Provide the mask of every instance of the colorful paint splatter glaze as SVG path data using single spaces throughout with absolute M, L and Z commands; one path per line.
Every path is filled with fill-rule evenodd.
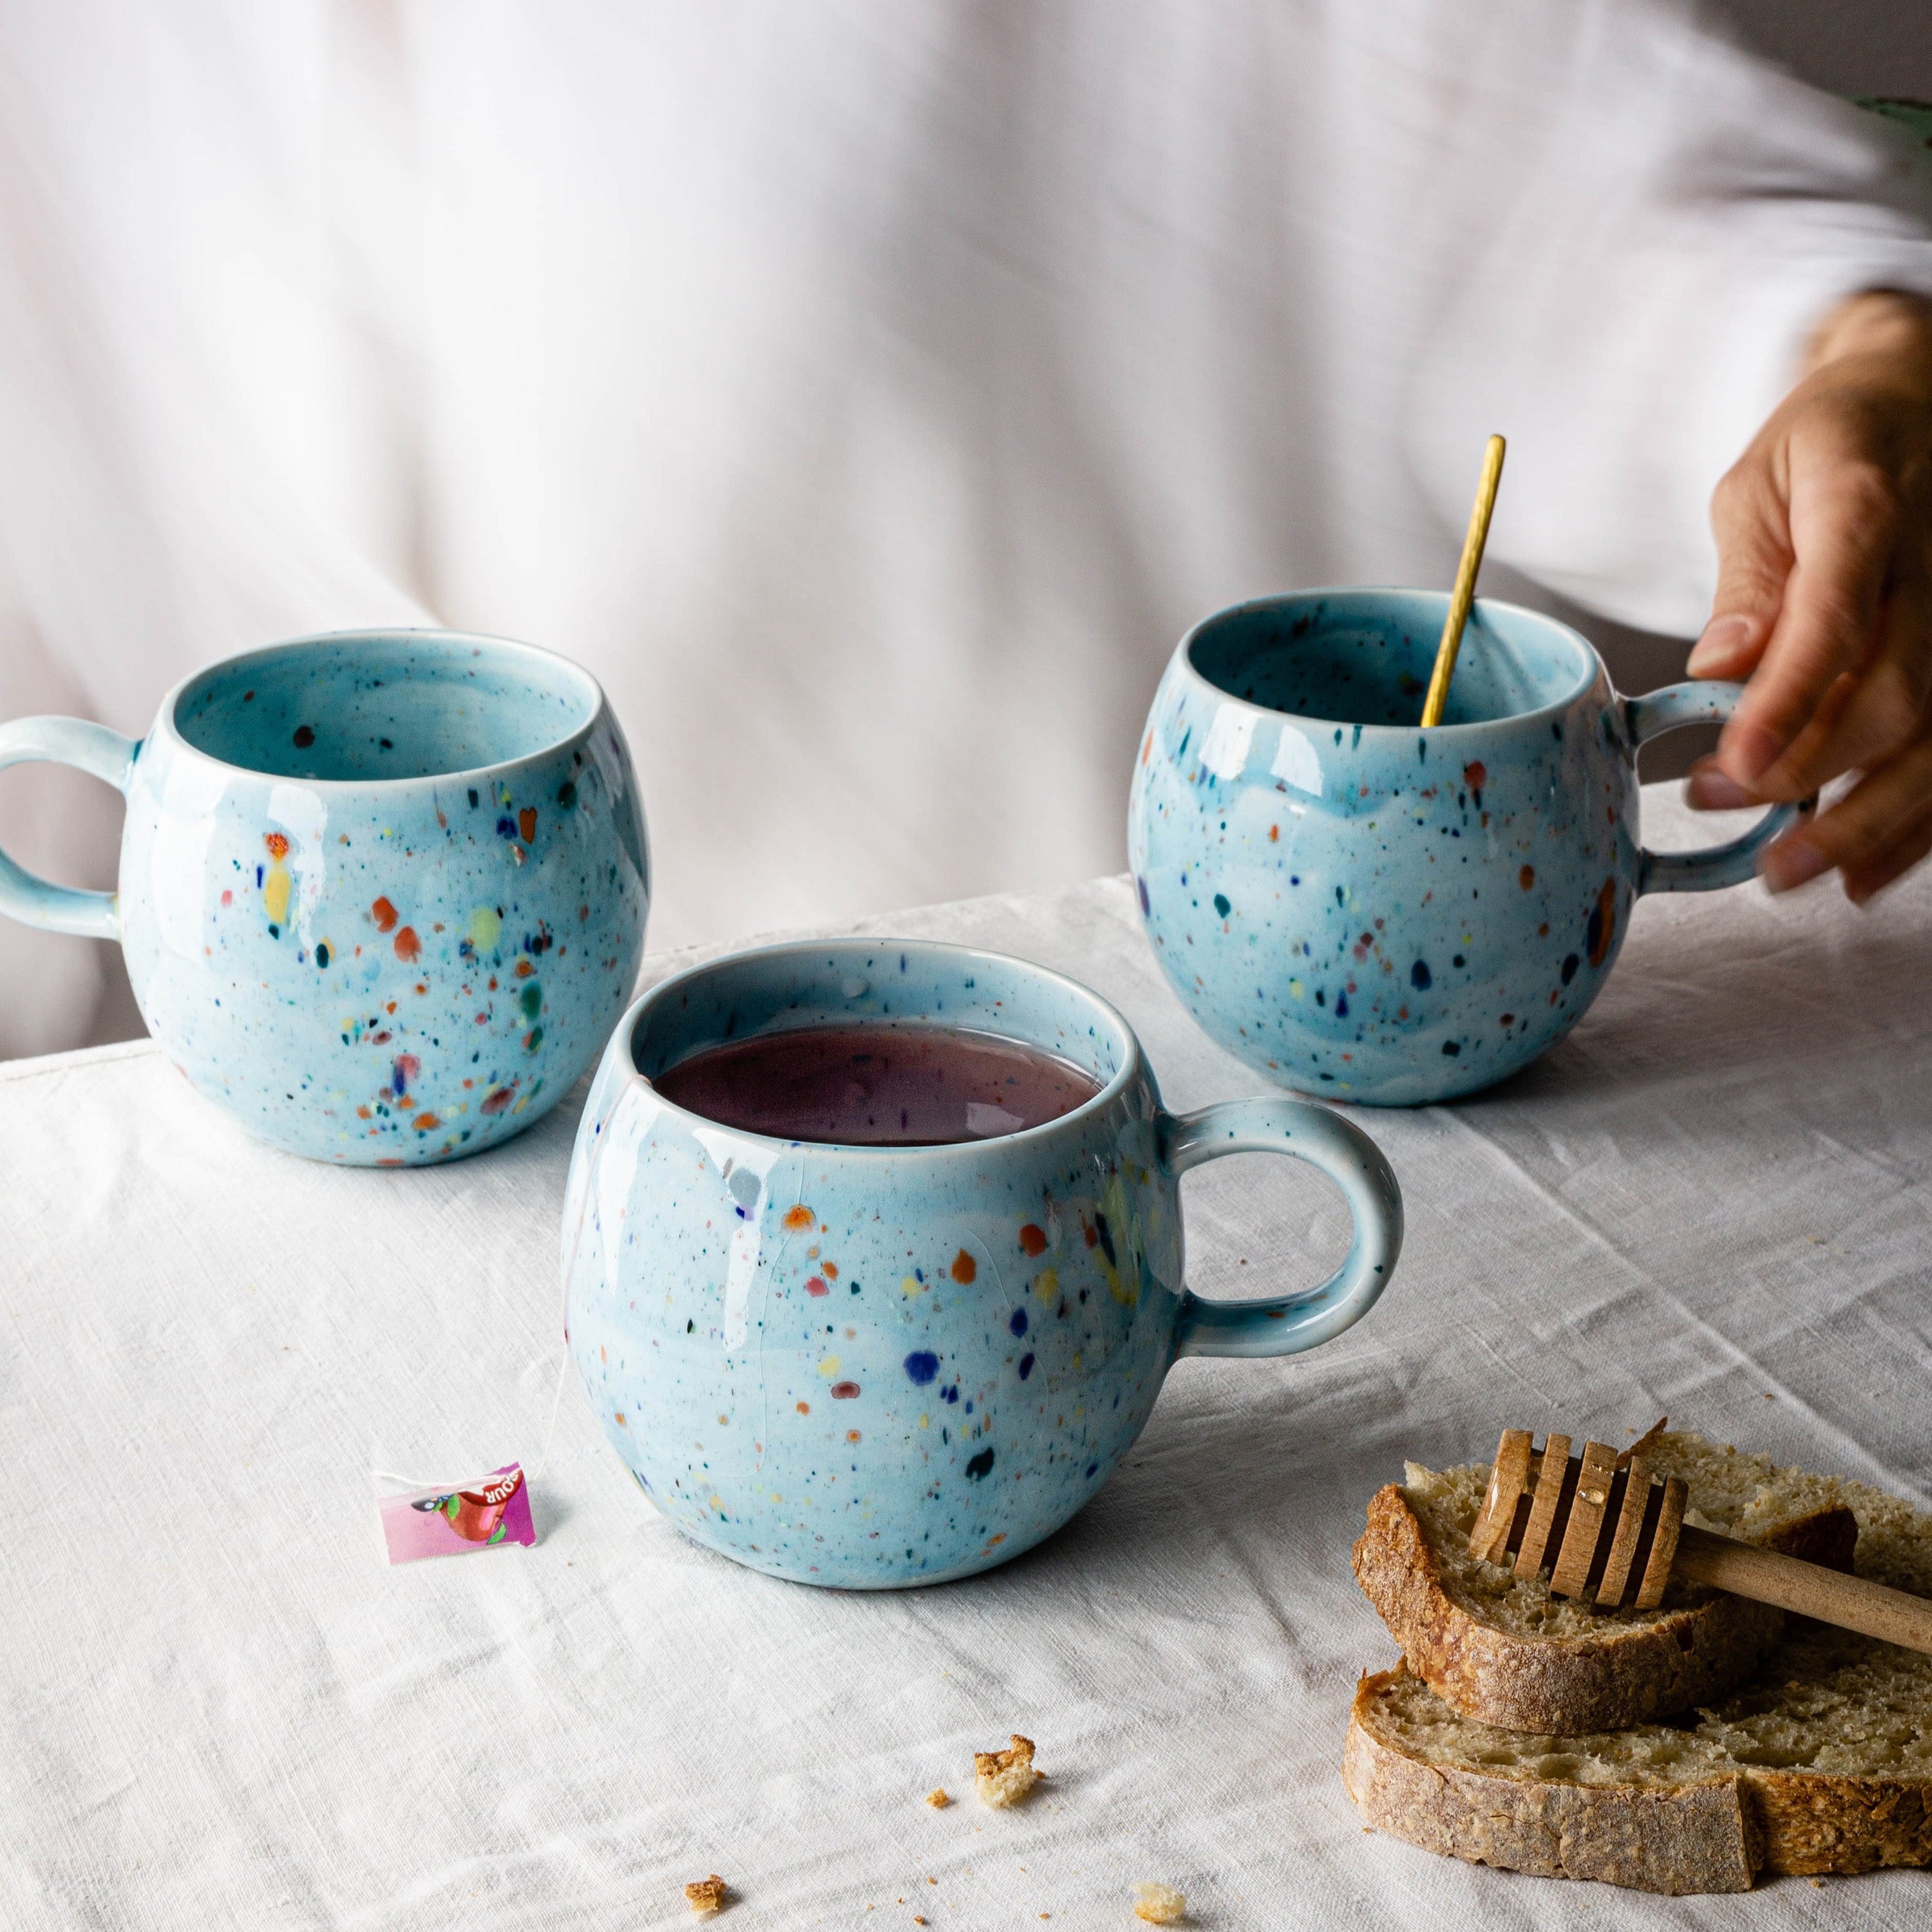
M 1631 700 L 1618 697 L 1588 642 L 1552 619 L 1486 600 L 1474 607 L 1442 726 L 1424 731 L 1418 719 L 1448 600 L 1439 592 L 1362 590 L 1309 592 L 1240 605 L 1204 622 L 1181 642 L 1157 692 L 1132 779 L 1128 844 L 1145 928 L 1168 979 L 1207 1033 L 1279 1084 L 1332 1098 L 1394 1106 L 1436 1102 L 1484 1088 L 1525 1066 L 1572 1028 L 1599 990 L 1622 944 L 1633 901 L 1644 890 L 1708 890 L 1750 878 L 1757 849 L 1795 820 L 1797 808 L 1778 808 L 1741 839 L 1696 854 L 1650 854 L 1639 844 L 1636 746 L 1665 729 L 1728 717 L 1741 686 L 1688 683 Z
M 627 1000 L 640 958 L 650 890 L 646 832 L 628 750 L 596 681 L 564 660 L 526 646 L 448 633 L 406 632 L 340 634 L 272 646 L 201 671 L 168 695 L 150 736 L 137 744 L 68 720 L 28 720 L 14 756 L 62 757 L 118 784 L 128 798 L 118 896 L 76 892 L 0 874 L 0 908 L 56 928 L 119 938 L 144 1018 L 192 1084 L 264 1140 L 301 1154 L 356 1165 L 415 1165 L 468 1154 L 516 1133 L 561 1098 L 596 1053 Z
M 970 1575 L 1019 1553 L 1066 1522 L 1103 1484 L 1147 1420 L 1167 1370 L 1180 1354 L 1281 1354 L 1316 1346 L 1358 1320 L 1385 1286 L 1402 1238 L 1400 1193 L 1386 1162 L 1362 1132 L 1328 1110 L 1279 1097 L 1232 1102 L 1178 1119 L 1165 1112 L 1137 1040 L 1113 1009 L 1072 982 L 1018 961 L 950 946 L 869 940 L 771 947 L 695 968 L 649 992 L 626 1016 L 601 1065 L 575 1144 L 563 1229 L 565 1297 L 569 1349 L 606 1436 L 651 1499 L 686 1533 L 737 1561 L 791 1580 L 850 1588 L 898 1587 Z M 934 1147 L 861 1147 L 784 1141 L 719 1126 L 666 1101 L 652 1078 L 720 1042 L 800 1027 L 856 1022 L 900 1029 L 934 1022 L 996 1034 L 1070 1060 L 1102 1084 L 1085 1106 L 1026 1131 Z M 1219 1154 L 1270 1150 L 1312 1162 L 1342 1186 L 1354 1220 L 1351 1252 L 1331 1280 L 1300 1296 L 1228 1304 L 1201 1300 L 1185 1288 L 1178 1178 Z

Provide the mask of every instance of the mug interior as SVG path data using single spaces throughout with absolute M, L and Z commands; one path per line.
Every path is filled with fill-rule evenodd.
M 560 746 L 595 718 L 600 698 L 595 681 L 566 661 L 526 646 L 434 632 L 352 633 L 301 640 L 228 660 L 190 679 L 178 696 L 171 718 L 176 733 L 190 746 L 226 764 L 266 775 L 320 782 L 405 781 L 454 776 L 532 757 Z
M 1094 1080 L 1100 1091 L 1081 1106 L 1045 1124 L 1054 1127 L 1101 1103 L 1133 1060 L 1133 1039 L 1123 1018 L 1097 996 L 1064 976 L 1015 958 L 964 947 L 919 942 L 866 940 L 778 946 L 742 952 L 693 969 L 647 994 L 629 1038 L 630 1061 L 638 1073 L 653 1082 L 692 1056 L 724 1043 L 816 1027 L 862 1024 L 891 1030 L 943 1026 L 1018 1043 L 1068 1062 Z M 927 1148 L 851 1143 L 853 1151 L 898 1155 L 986 1144 L 977 1139 Z
M 1243 604 L 1204 621 L 1188 640 L 1187 657 L 1196 673 L 1222 692 L 1262 708 L 1332 724 L 1414 728 L 1419 721 L 1449 601 L 1444 592 L 1370 590 L 1316 592 Z M 1477 600 L 1466 628 L 1442 721 L 1445 727 L 1490 722 L 1568 704 L 1590 686 L 1597 661 L 1583 639 L 1554 620 L 1510 604 Z

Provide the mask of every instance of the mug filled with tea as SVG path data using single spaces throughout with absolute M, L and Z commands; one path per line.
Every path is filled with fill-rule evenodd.
M 1442 724 L 1418 724 L 1448 600 L 1439 592 L 1357 590 L 1310 592 L 1244 604 L 1207 620 L 1182 640 L 1157 691 L 1132 776 L 1129 851 L 1144 927 L 1170 985 L 1216 1041 L 1280 1085 L 1340 1100 L 1396 1106 L 1441 1101 L 1490 1085 L 1526 1065 L 1574 1028 L 1604 983 L 1641 892 L 1710 890 L 1750 879 L 1758 849 L 1793 823 L 1799 808 L 1780 806 L 1737 840 L 1693 854 L 1654 854 L 1640 845 L 1637 747 L 1666 730 L 1729 717 L 1742 686 L 1691 682 L 1631 699 L 1617 695 L 1594 650 L 1575 631 L 1542 614 L 1484 599 L 1473 607 Z
M 147 1027 L 194 1086 L 255 1135 L 290 1151 L 352 1165 L 412 1165 L 470 1154 L 519 1132 L 560 1100 L 595 1055 L 629 996 L 641 955 L 650 890 L 645 828 L 628 748 L 596 681 L 563 658 L 524 644 L 444 632 L 398 630 L 333 634 L 268 646 L 200 670 L 166 695 L 149 735 L 137 742 L 82 720 L 34 717 L 0 724 L 0 766 L 37 760 L 70 764 L 118 787 L 128 800 L 116 892 L 82 892 L 37 880 L 0 854 L 0 914 L 52 930 L 118 940 Z
M 685 1532 L 737 1561 L 791 1580 L 850 1588 L 889 1588 L 959 1578 L 1016 1556 L 1064 1523 L 1100 1488 L 1144 1424 L 1167 1371 L 1180 1354 L 1280 1355 L 1318 1346 L 1360 1318 L 1385 1287 L 1402 1240 L 1400 1190 L 1374 1143 L 1331 1111 L 1278 1096 L 1168 1114 L 1133 1031 L 1114 1009 L 1078 984 L 1025 962 L 954 946 L 866 939 L 771 946 L 694 968 L 648 992 L 626 1015 L 601 1063 L 574 1148 L 562 1237 L 569 1352 L 606 1437 L 649 1497 Z M 1354 1223 L 1348 1256 L 1330 1279 L 1304 1292 L 1234 1304 L 1201 1298 L 1186 1287 L 1180 1176 L 1216 1155 L 1257 1150 L 1308 1161 L 1341 1186 Z

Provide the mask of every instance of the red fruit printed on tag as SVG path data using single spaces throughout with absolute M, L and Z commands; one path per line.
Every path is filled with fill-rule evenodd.
M 521 1472 L 514 1470 L 509 1475 L 484 1486 L 480 1491 L 462 1490 L 449 1498 L 444 1514 L 458 1535 L 471 1542 L 490 1541 L 502 1522 L 508 1502 L 522 1486 Z

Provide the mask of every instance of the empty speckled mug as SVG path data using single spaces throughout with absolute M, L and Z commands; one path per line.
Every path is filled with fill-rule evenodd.
M 1473 608 L 1441 726 L 1424 731 L 1418 721 L 1447 607 L 1442 592 L 1352 589 L 1310 592 L 1241 604 L 1205 620 L 1181 641 L 1158 689 L 1132 782 L 1128 844 L 1144 924 L 1164 972 L 1198 1022 L 1222 1046 L 1283 1085 L 1348 1100 L 1400 1106 L 1440 1101 L 1489 1085 L 1525 1066 L 1574 1027 L 1604 982 L 1641 892 L 1709 890 L 1750 878 L 1757 850 L 1794 821 L 1798 807 L 1778 807 L 1738 840 L 1694 854 L 1654 854 L 1639 844 L 1636 748 L 1664 730 L 1730 716 L 1742 686 L 1692 682 L 1632 699 L 1616 695 L 1593 648 L 1570 628 L 1538 614 L 1484 599 Z
M 401 630 L 333 634 L 272 646 L 200 670 L 166 694 L 149 736 L 137 742 L 92 723 L 36 717 L 0 724 L 0 767 L 37 759 L 71 764 L 118 787 L 128 799 L 117 893 L 82 892 L 38 880 L 0 854 L 0 913 L 52 930 L 118 940 L 147 1025 L 195 1088 L 266 1142 L 301 1154 L 356 1165 L 419 1164 L 470 1154 L 517 1132 L 560 1100 L 596 1054 L 628 998 L 640 957 L 650 889 L 645 830 L 628 748 L 596 680 L 558 656 L 520 644 L 443 632 Z
M 890 1588 L 962 1577 L 1016 1556 L 1066 1522 L 1102 1486 L 1144 1424 L 1167 1371 L 1180 1354 L 1282 1355 L 1324 1342 L 1363 1316 L 1385 1286 L 1402 1240 L 1400 1195 L 1388 1165 L 1363 1132 L 1329 1110 L 1276 1096 L 1168 1114 L 1133 1031 L 1108 1004 L 1066 978 L 1009 957 L 931 943 L 847 940 L 773 946 L 698 967 L 652 989 L 629 1011 L 604 1055 L 577 1136 L 565 1214 L 562 1269 L 568 1346 L 605 1436 L 650 1498 L 687 1534 L 740 1562 L 794 1580 L 851 1588 Z M 1073 1110 L 1023 1130 L 930 1146 L 853 1145 L 784 1140 L 726 1127 L 672 1104 L 652 1082 L 707 1048 L 790 1029 L 858 1022 L 874 1029 L 965 1028 L 1068 1062 L 1099 1090 Z M 1340 1185 L 1354 1220 L 1350 1252 L 1332 1278 L 1306 1293 L 1234 1304 L 1199 1299 L 1185 1288 L 1180 1176 L 1216 1155 L 1256 1150 L 1306 1160 Z

